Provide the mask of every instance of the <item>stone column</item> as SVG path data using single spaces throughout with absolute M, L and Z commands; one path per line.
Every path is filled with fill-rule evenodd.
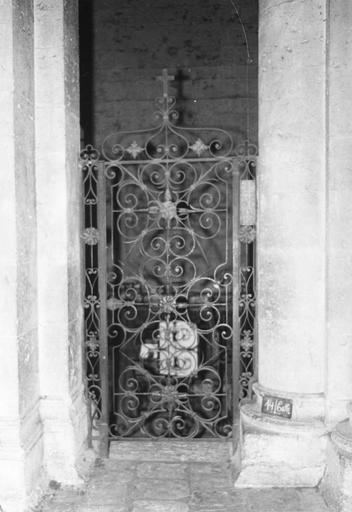
M 327 422 L 332 430 L 327 451 L 327 467 L 322 486 L 325 497 L 334 510 L 345 512 L 352 510 L 352 320 L 352 156 L 352 99 L 351 95 L 352 73 L 352 4 L 343 0 L 336 0 L 330 3 L 328 15 L 328 32 L 330 44 L 327 57 L 328 115 L 328 129 L 329 137 L 327 149 L 328 170 L 327 193 L 328 204 L 327 227 L 327 263 L 328 289 L 327 312 L 328 317 L 327 360 L 327 383 L 326 387 L 327 407 Z
M 256 401 L 241 408 L 244 432 L 242 472 L 237 482 L 237 486 L 315 486 L 322 476 L 324 467 L 324 428 L 322 420 L 324 415 L 325 327 L 325 70 L 325 6 L 320 0 L 280 2 L 273 0 L 264 0 L 260 2 L 259 43 L 259 132 L 258 195 L 258 238 L 257 242 L 258 290 L 257 318 L 258 324 L 258 383 L 254 385 Z M 292 419 L 262 414 L 262 403 L 264 394 L 293 401 Z
M 33 5 L 31 1 L 25 2 L 5 0 L 0 3 L 0 50 L 1 58 L 0 87 L 0 106 L 1 116 L 0 131 L 1 153 L 0 192 L 0 264 L 1 346 L 0 371 L 2 386 L 0 397 L 0 509 L 9 512 L 22 512 L 34 501 L 40 488 L 43 450 L 42 437 L 42 426 L 39 414 L 39 390 L 38 367 L 36 234 L 34 136 L 34 76 L 33 53 Z
M 35 26 L 36 118 L 36 168 L 38 236 L 38 301 L 41 410 L 44 429 L 45 463 L 50 478 L 70 484 L 79 481 L 76 466 L 77 458 L 84 454 L 87 435 L 87 418 L 83 384 L 81 277 L 80 250 L 80 173 L 78 169 L 78 159 L 80 143 L 78 75 L 78 2 L 61 0 L 35 0 Z

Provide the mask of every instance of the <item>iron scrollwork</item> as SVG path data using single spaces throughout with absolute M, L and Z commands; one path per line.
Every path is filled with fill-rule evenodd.
M 167 93 L 167 75 L 163 75 L 164 95 L 156 101 L 156 128 L 134 132 L 121 132 L 107 136 L 102 146 L 102 161 L 95 148 L 87 147 L 82 153 L 82 162 L 85 222 L 82 238 L 85 243 L 85 304 L 86 346 L 88 391 L 92 404 L 92 419 L 93 431 L 102 413 L 102 375 L 100 367 L 100 343 L 108 344 L 109 402 L 109 438 L 114 439 L 125 437 L 227 437 L 231 435 L 233 416 L 233 378 L 239 378 L 241 385 L 240 399 L 249 396 L 249 384 L 254 372 L 254 314 L 255 310 L 253 253 L 255 227 L 237 230 L 234 220 L 234 176 L 239 168 L 241 177 L 255 176 L 255 154 L 252 147 L 235 151 L 231 137 L 226 131 L 214 128 L 196 129 L 176 126 L 175 99 Z M 99 294 L 100 265 L 98 261 L 99 231 L 97 212 L 98 192 L 97 175 L 102 172 L 106 189 L 106 221 L 107 244 L 106 303 L 101 304 Z M 240 298 L 234 297 L 233 236 L 239 236 L 241 249 Z M 233 375 L 233 343 L 240 343 L 239 377 Z M 106 340 L 101 340 L 100 308 L 106 308 Z M 235 327 L 237 315 L 240 328 L 240 340 L 236 340 Z

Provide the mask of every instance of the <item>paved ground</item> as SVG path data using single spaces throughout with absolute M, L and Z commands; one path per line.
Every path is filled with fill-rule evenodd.
M 90 480 L 83 489 L 63 488 L 47 498 L 37 510 L 41 512 L 240 512 L 323 512 L 327 510 L 322 499 L 315 489 L 291 489 L 233 490 L 229 468 L 220 464 L 194 463 L 136 462 L 109 460 L 97 462 Z
M 154 443 L 134 444 L 125 443 L 111 453 L 111 459 L 98 459 L 87 483 L 79 489 L 65 488 L 54 490 L 37 509 L 37 512 L 327 512 L 327 508 L 318 492 L 314 489 L 234 489 L 229 462 L 222 462 L 227 460 L 227 445 L 204 444 L 200 445 L 183 445 L 158 444 L 157 450 Z

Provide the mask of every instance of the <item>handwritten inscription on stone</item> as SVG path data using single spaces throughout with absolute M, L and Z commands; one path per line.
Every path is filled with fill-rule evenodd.
M 263 395 L 262 412 L 269 415 L 278 416 L 290 419 L 292 417 L 293 401 L 290 399 L 286 399 L 267 395 Z

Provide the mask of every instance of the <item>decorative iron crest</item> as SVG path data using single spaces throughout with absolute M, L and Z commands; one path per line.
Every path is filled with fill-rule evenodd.
M 162 76 L 158 77 L 163 83 L 163 95 L 155 99 L 156 110 L 153 115 L 156 126 L 150 129 L 135 131 L 122 131 L 108 135 L 102 143 L 102 156 L 110 161 L 164 160 L 171 160 L 195 158 L 226 158 L 233 154 L 233 143 L 231 135 L 224 130 L 216 128 L 191 128 L 181 127 L 176 125 L 179 115 L 175 108 L 176 100 L 174 96 L 170 96 L 168 92 L 168 82 L 174 79 L 164 68 Z

